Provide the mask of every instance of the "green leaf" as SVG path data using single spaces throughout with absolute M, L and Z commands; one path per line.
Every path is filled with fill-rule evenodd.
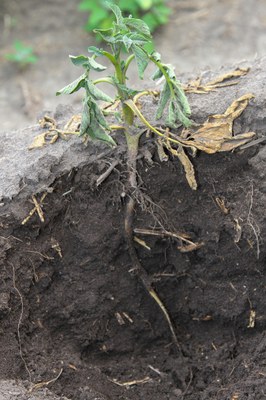
M 124 18 L 124 22 L 126 26 L 130 28 L 130 29 L 142 34 L 150 38 L 151 38 L 151 34 L 148 26 L 145 22 L 139 19 L 128 17 L 130 18 Z
M 169 64 L 162 64 L 168 75 L 171 80 L 176 79 L 175 69 L 173 65 Z
M 106 70 L 107 67 L 104 66 L 96 62 L 94 58 L 89 58 L 89 62 L 91 69 L 96 70 L 94 71 L 100 72 Z
M 83 103 L 83 109 L 81 122 L 80 129 L 80 134 L 81 136 L 85 134 L 86 134 L 87 131 L 90 125 L 91 119 L 90 112 L 90 108 L 88 104 L 88 98 L 87 100 L 85 99 Z
M 112 80 L 115 87 L 119 90 L 123 92 L 125 98 L 131 98 L 135 96 L 137 94 L 141 92 L 142 92 L 142 90 L 138 90 L 132 89 L 128 87 L 124 84 L 120 84 L 118 80 L 114 77 L 111 77 Z
M 92 102 L 91 106 L 94 114 L 94 119 L 96 119 L 100 125 L 106 129 L 106 130 L 110 130 L 109 126 L 106 119 L 103 114 L 101 109 L 100 108 L 97 103 L 93 102 Z
M 116 143 L 111 136 L 107 133 L 105 131 L 100 125 L 92 124 L 91 124 L 86 133 L 92 140 L 98 140 L 103 142 L 107 144 L 112 147 L 114 147 L 117 145 Z
M 112 44 L 124 44 L 127 50 L 127 51 L 132 48 L 130 47 L 134 44 L 144 47 L 145 44 L 150 42 L 150 39 L 149 39 L 145 36 L 141 34 L 133 32 L 134 33 L 128 32 L 124 33 L 123 31 L 122 33 L 118 33 L 112 36 L 105 36 L 107 37 L 102 36 L 104 40 L 109 43 Z M 104 30 L 98 30 L 98 29 L 94 31 L 102 35 L 103 31 Z
M 173 99 L 174 100 L 171 100 L 169 104 L 168 115 L 166 123 L 169 127 L 176 128 L 177 126 L 178 121 L 180 121 L 185 127 L 189 127 L 187 126 L 191 125 L 191 121 L 189 119 L 183 112 L 180 106 L 180 104 Z
M 142 34 L 135 32 L 130 32 L 132 33 L 128 33 L 128 35 L 130 38 L 134 43 L 134 44 L 142 46 L 147 43 L 150 43 L 151 40 L 150 37 L 148 37 Z
M 86 74 L 84 74 L 82 75 L 74 81 L 60 90 L 56 92 L 56 94 L 57 96 L 63 94 L 71 94 L 77 91 L 81 88 L 85 86 L 85 82 L 87 77 Z
M 86 89 L 89 93 L 96 101 L 99 100 L 108 102 L 113 103 L 114 101 L 111 97 L 106 94 L 95 85 L 92 81 L 87 79 L 85 85 Z
M 181 86 L 181 83 L 177 80 L 175 79 L 171 82 L 173 82 L 174 91 L 178 100 L 180 103 L 182 107 L 184 114 L 188 115 L 187 116 L 191 115 L 191 109 L 184 91 Z
M 78 66 L 82 66 L 85 68 L 89 70 L 92 69 L 98 72 L 104 71 L 106 68 L 106 67 L 96 62 L 94 58 L 92 57 L 87 57 L 82 55 L 78 56 L 74 56 L 70 55 L 69 57 L 74 65 Z
M 125 46 L 127 51 L 129 51 L 133 43 L 133 41 L 126 35 L 124 35 L 122 39 L 123 43 Z
M 160 62 L 161 60 L 161 54 L 155 51 L 151 54 L 151 56 L 155 61 Z
M 75 56 L 69 55 L 69 57 L 72 63 L 76 66 L 82 66 L 87 63 L 88 63 L 88 57 L 87 57 L 83 55 Z
M 110 9 L 114 14 L 116 18 L 117 22 L 118 25 L 122 27 L 123 26 L 124 26 L 122 13 L 121 12 L 120 8 L 116 5 L 110 2 L 111 1 L 106 1 L 105 4 L 106 8 Z
M 180 121 L 185 127 L 189 127 L 191 124 L 191 122 L 189 118 L 185 115 L 183 110 L 178 102 L 175 102 L 176 118 L 176 122 Z
M 132 47 L 132 50 L 135 56 L 136 61 L 138 70 L 138 72 L 140 79 L 143 79 L 144 72 L 146 69 L 149 62 L 149 58 L 146 52 L 140 47 L 134 44 Z
M 87 97 L 84 102 L 82 117 L 80 129 L 80 135 L 88 135 L 91 139 L 95 140 L 99 140 L 104 142 L 111 146 L 115 146 L 116 144 L 112 138 L 107 132 L 109 129 L 108 125 L 101 111 L 96 102 L 93 101 L 91 97 Z
M 168 114 L 166 122 L 167 125 L 173 128 L 176 128 L 176 115 L 175 104 L 173 100 L 171 101 L 170 101 L 168 109 Z
M 92 53 L 96 56 L 100 56 L 103 55 L 104 50 L 103 52 L 103 50 L 98 48 L 95 46 L 89 46 L 88 48 L 88 52 L 91 53 Z
M 107 29 L 95 29 L 92 31 L 100 35 L 102 39 L 108 43 L 113 43 L 114 41 L 113 33 L 114 34 L 113 28 L 109 28 Z
M 156 118 L 159 119 L 162 117 L 164 110 L 170 98 L 170 93 L 171 95 L 170 88 L 167 82 L 165 82 L 163 88 L 161 92 L 157 109 Z
M 151 77 L 154 81 L 160 79 L 163 75 L 162 71 L 158 68 L 153 74 Z

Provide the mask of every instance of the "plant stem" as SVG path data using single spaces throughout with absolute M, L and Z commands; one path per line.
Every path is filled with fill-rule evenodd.
M 135 197 L 135 193 L 137 189 L 137 171 L 136 167 L 139 143 L 140 134 L 135 135 L 131 135 L 127 132 L 125 132 L 127 143 L 128 152 L 127 153 L 127 163 L 128 175 L 129 189 L 128 198 L 126 206 L 125 217 L 125 235 L 130 257 L 133 265 L 133 269 L 137 270 L 138 274 L 140 277 L 146 289 L 150 288 L 151 284 L 148 275 L 144 269 L 139 262 L 133 242 L 133 227 L 134 213 L 136 202 Z
M 135 55 L 133 54 L 129 56 L 125 62 L 124 71 L 124 75 L 126 75 L 128 68 L 131 62 L 135 59 Z
M 167 83 L 169 87 L 172 97 L 176 96 L 175 95 L 174 90 L 168 75 L 166 71 L 165 70 L 164 66 L 151 55 L 149 55 L 149 59 L 158 67 L 164 76 Z
M 101 83 L 108 83 L 114 86 L 114 84 L 111 78 L 105 77 L 107 78 L 100 78 L 93 81 L 93 85 L 94 83 L 95 85 Z
M 135 189 L 137 188 L 137 172 L 136 174 L 137 169 L 136 162 L 138 153 L 139 145 L 139 140 L 142 133 L 142 132 L 135 134 L 131 135 L 128 131 L 125 131 L 126 138 L 127 142 L 127 150 L 128 148 L 127 159 L 128 168 L 129 180 L 130 188 L 134 190 Z
M 122 106 L 123 118 L 124 121 L 127 126 L 132 126 L 134 121 L 134 112 L 132 112 L 131 108 L 124 102 L 122 102 Z M 128 135 L 130 136 L 129 132 Z

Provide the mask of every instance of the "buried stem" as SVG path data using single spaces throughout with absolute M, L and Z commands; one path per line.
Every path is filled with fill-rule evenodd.
M 136 207 L 135 192 L 137 189 L 137 160 L 139 141 L 141 134 L 132 136 L 127 132 L 125 132 L 127 141 L 128 149 L 127 161 L 129 188 L 129 194 L 126 205 L 125 216 L 125 236 L 128 247 L 129 254 L 132 264 L 133 270 L 135 270 L 143 285 L 149 294 L 157 304 L 162 312 L 170 330 L 174 342 L 177 347 L 180 348 L 170 316 L 166 308 L 158 295 L 152 287 L 151 280 L 146 271 L 141 264 L 138 258 L 136 250 L 134 246 L 133 238 L 134 234 L 133 227 L 134 215 L 135 205 Z

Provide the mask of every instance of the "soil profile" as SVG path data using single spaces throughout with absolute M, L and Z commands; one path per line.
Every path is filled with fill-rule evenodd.
M 41 128 L 37 127 L 5 134 L 2 163 L 8 162 L 9 179 L 2 179 L 0 278 L 0 359 L 1 399 L 10 399 L 140 400 L 183 399 L 260 400 L 266 397 L 265 272 L 266 261 L 265 244 L 265 173 L 266 151 L 263 143 L 230 153 L 207 154 L 199 153 L 193 161 L 197 172 L 198 190 L 193 192 L 187 184 L 182 167 L 175 158 L 160 164 L 151 138 L 144 139 L 138 163 L 139 181 L 143 192 L 150 200 L 135 210 L 134 228 L 150 230 L 163 229 L 203 244 L 193 251 L 185 251 L 182 240 L 172 237 L 135 234 L 139 240 L 135 244 L 139 259 L 170 315 L 178 341 L 176 346 L 161 310 L 144 288 L 132 266 L 124 236 L 124 188 L 126 177 L 124 153 L 101 146 L 84 147 L 75 139 L 65 142 L 60 141 L 43 149 L 28 153 L 27 146 Z M 190 95 L 194 118 L 199 122 L 211 113 L 223 112 L 232 99 L 246 92 L 253 92 L 256 97 L 234 126 L 236 133 L 253 131 L 262 136 L 265 123 L 265 59 L 251 65 L 250 72 L 235 85 L 204 95 Z M 97 179 L 115 159 L 119 161 L 111 175 L 97 188 Z M 69 118 L 72 110 L 62 107 L 54 115 L 61 125 Z M 43 223 L 33 210 L 32 196 L 42 203 Z M 151 119 L 154 105 L 149 104 Z M 21 223 L 28 215 L 32 216 L 25 223 Z

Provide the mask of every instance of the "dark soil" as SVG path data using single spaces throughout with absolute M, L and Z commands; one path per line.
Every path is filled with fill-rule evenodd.
M 265 248 L 261 240 L 265 237 L 265 217 L 260 168 L 265 168 L 258 157 L 249 162 L 256 150 L 252 149 L 228 155 L 200 155 L 195 161 L 200 189 L 195 192 L 188 187 L 180 164 L 175 161 L 163 164 L 155 162 L 151 165 L 141 159 L 138 165 L 142 189 L 154 202 L 136 210 L 134 226 L 140 228 L 159 228 L 186 233 L 195 241 L 205 242 L 201 249 L 183 254 L 176 248 L 182 244 L 177 241 L 164 238 L 141 237 L 152 250 L 136 245 L 139 259 L 153 281 L 153 285 L 171 316 L 179 343 L 178 348 L 173 342 L 169 328 L 159 307 L 145 290 L 132 268 L 123 234 L 125 169 L 123 162 L 97 190 L 94 178 L 100 175 L 109 159 L 105 159 L 71 172 L 54 182 L 52 192 L 47 195 L 44 206 L 45 220 L 43 224 L 35 216 L 23 227 L 10 216 L 1 216 L 2 231 L 0 316 L 1 320 L 1 350 L 0 377 L 4 379 L 17 378 L 34 382 L 46 382 L 56 377 L 62 368 L 60 378 L 48 386 L 58 395 L 64 395 L 73 400 L 98 399 L 190 399 L 264 399 L 266 394 L 265 371 L 266 338 L 265 333 Z M 217 204 L 217 199 L 223 200 L 228 213 L 223 212 Z M 255 327 L 249 327 L 252 311 L 255 311 Z M 136 385 L 119 385 L 137 380 Z

